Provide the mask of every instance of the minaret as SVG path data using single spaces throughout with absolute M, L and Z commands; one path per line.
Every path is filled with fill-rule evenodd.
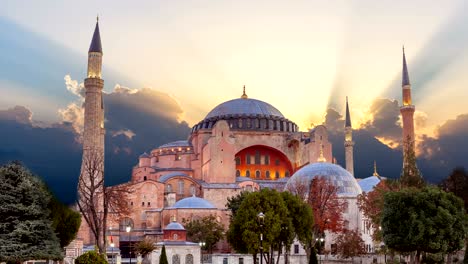
M 353 149 L 354 143 L 352 137 L 352 128 L 350 115 L 348 101 L 348 97 L 346 97 L 346 110 L 345 131 L 345 139 L 344 143 L 345 149 L 345 154 L 346 170 L 349 172 L 354 176 L 354 168 L 353 153 Z
M 95 180 L 101 180 L 103 176 L 104 166 L 104 110 L 102 93 L 104 82 L 101 78 L 102 62 L 102 58 L 103 54 L 102 49 L 98 21 L 97 21 L 88 54 L 88 66 L 87 77 L 84 82 L 85 88 L 84 117 L 83 150 L 83 159 L 81 169 L 81 177 L 88 177 L 87 183 L 89 180 L 89 168 L 86 168 L 90 160 L 99 161 L 99 174 L 95 176 Z
M 406 60 L 404 48 L 403 46 L 403 58 L 402 81 L 402 105 L 400 108 L 400 112 L 402 116 L 403 126 L 403 163 L 405 167 L 406 161 L 406 157 L 405 157 L 409 147 L 414 151 L 415 143 L 414 122 L 413 118 L 416 106 L 412 105 L 411 92 L 411 87 Z

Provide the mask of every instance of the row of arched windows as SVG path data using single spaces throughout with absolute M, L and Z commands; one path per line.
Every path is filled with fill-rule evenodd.
M 185 183 L 183 180 L 179 180 L 178 183 L 178 194 L 183 195 L 184 193 Z M 166 187 L 166 192 L 169 193 L 174 192 L 172 185 L 173 184 L 167 184 Z M 194 184 L 191 184 L 190 187 L 190 194 L 192 195 L 196 194 L 196 189 Z
M 260 151 L 256 151 L 254 156 L 249 155 L 251 154 L 246 154 L 245 157 L 245 164 L 250 165 L 250 164 L 261 165 L 270 165 L 270 156 L 268 155 L 262 156 L 260 155 Z M 242 164 L 242 160 L 239 156 L 235 158 L 236 165 L 240 165 Z M 278 159 L 275 160 L 275 165 L 279 166 L 280 164 L 280 160 Z M 254 160 L 252 162 L 252 158 L 253 156 Z M 263 160 L 262 158 L 263 156 Z
M 256 170 L 255 173 L 255 178 L 262 178 L 262 173 L 260 170 Z M 272 178 L 271 172 L 267 170 L 267 171 L 264 172 L 265 178 L 269 179 Z M 276 171 L 275 170 L 274 177 L 275 179 L 279 179 L 280 177 L 280 172 Z M 250 170 L 246 170 L 244 177 L 251 177 L 251 173 Z M 242 176 L 240 170 L 236 170 L 236 177 L 240 177 Z M 290 177 L 290 173 L 289 171 L 285 171 L 284 173 L 284 177 Z
M 194 259 L 192 254 L 187 254 L 185 257 L 185 264 L 193 264 Z M 178 254 L 174 254 L 172 257 L 172 264 L 180 264 L 180 256 Z

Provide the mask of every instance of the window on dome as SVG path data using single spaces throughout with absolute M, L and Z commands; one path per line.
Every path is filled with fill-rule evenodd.
M 261 172 L 257 170 L 255 173 L 256 177 L 256 178 L 260 178 L 261 174 Z
M 236 165 L 241 165 L 241 161 L 240 157 L 236 157 L 235 159 Z
M 246 164 L 249 165 L 251 164 L 250 156 L 248 153 L 246 156 Z
M 275 177 L 277 180 L 280 176 L 279 172 L 277 170 L 275 173 Z
M 275 165 L 278 166 L 280 165 L 280 160 L 278 159 L 275 160 Z
M 236 170 L 236 177 L 240 177 L 240 170 Z
M 248 169 L 246 172 L 246 177 L 250 177 L 250 171 Z
M 260 164 L 260 151 L 257 150 L 255 153 L 255 164 L 258 164 L 256 165 Z
M 270 178 L 270 171 L 266 171 L 265 173 L 265 177 L 268 178 Z
M 265 165 L 269 165 L 270 163 L 270 159 L 269 155 L 265 155 Z

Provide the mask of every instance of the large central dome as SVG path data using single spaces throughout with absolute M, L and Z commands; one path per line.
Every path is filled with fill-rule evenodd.
M 244 93 L 241 98 L 227 101 L 222 103 L 217 106 L 206 115 L 206 117 L 192 128 L 192 132 L 195 132 L 199 130 L 211 129 L 217 121 L 224 120 L 228 122 L 231 130 L 247 130 L 264 131 L 268 130 L 272 131 L 291 132 L 299 131 L 297 125 L 285 118 L 281 112 L 273 106 L 265 102 L 255 99 L 248 98 L 244 89 Z
M 207 114 L 206 119 L 223 116 L 230 115 L 248 115 L 255 116 L 259 115 L 269 117 L 277 117 L 284 118 L 281 112 L 273 106 L 265 102 L 256 99 L 240 98 L 238 99 L 234 99 L 220 104 Z

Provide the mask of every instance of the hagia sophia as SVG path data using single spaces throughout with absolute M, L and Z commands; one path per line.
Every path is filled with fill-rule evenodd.
M 128 245 L 147 237 L 152 237 L 158 241 L 187 244 L 185 235 L 169 235 L 171 230 L 183 230 L 182 221 L 212 215 L 227 228 L 230 214 L 226 207 L 227 199 L 244 191 L 254 191 L 264 188 L 270 188 L 282 191 L 300 181 L 308 183 L 315 177 L 324 177 L 338 187 L 338 195 L 349 203 L 343 214 L 347 229 L 358 229 L 369 252 L 373 252 L 375 247 L 369 226 L 357 205 L 357 196 L 364 191 L 369 191 L 381 180 L 376 171 L 373 176 L 365 175 L 354 175 L 352 124 L 347 100 L 346 107 L 344 135 L 345 157 L 345 169 L 336 163 L 326 127 L 320 124 L 309 131 L 300 131 L 298 126 L 269 103 L 249 97 L 245 87 L 239 97 L 219 104 L 194 126 L 187 138 L 167 143 L 140 155 L 133 168 L 130 181 L 117 186 L 131 190 L 125 199 L 133 212 L 125 218 L 111 217 L 107 225 L 109 229 L 108 236 L 112 238 L 123 255 L 128 254 Z M 91 150 L 104 153 L 104 118 L 105 106 L 101 97 L 104 82 L 101 78 L 102 59 L 103 55 L 98 22 L 95 29 L 88 55 L 88 73 L 85 82 L 85 114 L 83 142 L 83 160 Z M 403 79 L 404 103 L 402 108 L 404 136 L 414 137 L 413 120 L 414 107 L 411 103 L 411 91 L 405 57 L 403 57 Z M 93 243 L 89 228 L 83 223 L 78 236 L 85 245 Z M 334 235 L 326 233 L 325 249 L 332 250 Z M 229 245 L 225 242 L 218 244 L 217 251 L 222 252 L 231 252 Z M 125 231 L 127 225 L 133 229 L 130 236 Z M 81 177 L 87 177 L 82 168 Z

